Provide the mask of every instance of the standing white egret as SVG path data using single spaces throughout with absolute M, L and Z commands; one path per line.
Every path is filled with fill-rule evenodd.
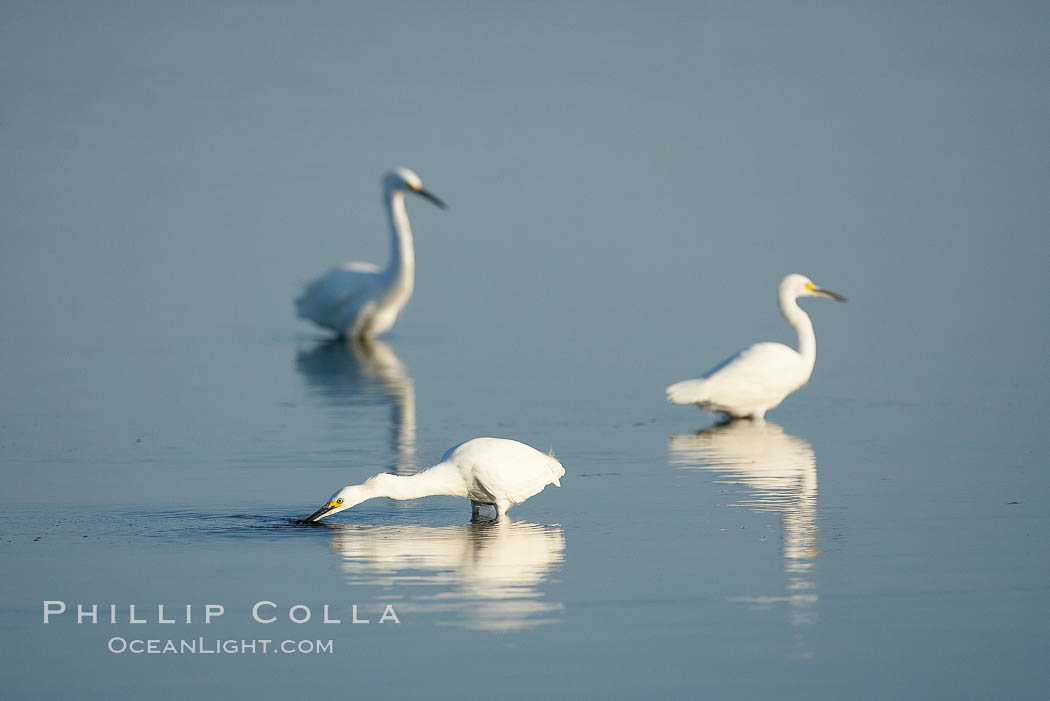
M 498 516 L 503 516 L 512 505 L 521 503 L 540 492 L 549 484 L 559 485 L 565 470 L 556 458 L 514 440 L 484 437 L 470 440 L 455 446 L 445 453 L 441 462 L 417 474 L 405 476 L 386 473 L 378 474 L 361 484 L 348 486 L 334 493 L 322 507 L 307 517 L 305 521 L 317 521 L 373 498 L 382 497 L 403 500 L 439 495 L 463 497 L 471 500 L 474 516 L 485 506 L 495 507 Z
M 383 178 L 383 196 L 391 231 L 391 255 L 386 270 L 367 262 L 349 262 L 335 268 L 308 285 L 296 301 L 297 316 L 334 331 L 341 336 L 369 338 L 383 333 L 392 327 L 398 315 L 410 298 L 413 290 L 415 264 L 413 238 L 405 205 L 405 192 L 415 193 L 429 200 L 443 209 L 447 208 L 444 202 L 423 188 L 420 176 L 406 168 L 396 168 Z
M 666 391 L 668 401 L 677 404 L 695 404 L 706 410 L 723 413 L 735 418 L 750 417 L 762 420 L 767 411 L 779 405 L 785 397 L 809 381 L 815 362 L 816 346 L 814 330 L 810 318 L 797 304 L 798 297 L 823 297 L 842 302 L 847 300 L 840 295 L 820 288 L 806 277 L 798 274 L 790 274 L 780 283 L 778 294 L 781 313 L 798 334 L 799 350 L 780 343 L 768 342 L 755 344 L 730 357 L 697 379 L 683 381 L 669 386 Z

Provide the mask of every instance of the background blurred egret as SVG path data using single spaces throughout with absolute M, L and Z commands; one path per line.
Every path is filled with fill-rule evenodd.
M 815 361 L 815 335 L 811 319 L 797 304 L 798 297 L 823 297 L 842 302 L 847 300 L 840 295 L 820 288 L 803 275 L 790 274 L 780 283 L 778 294 L 781 313 L 798 334 L 799 350 L 780 343 L 768 342 L 755 344 L 730 357 L 697 379 L 687 380 L 672 385 L 666 389 L 668 401 L 677 404 L 697 404 L 700 408 L 726 414 L 732 417 L 751 417 L 761 420 L 767 411 L 779 405 L 785 397 L 805 384 L 811 376 Z
M 308 285 L 296 302 L 297 315 L 334 331 L 341 336 L 366 338 L 383 333 L 392 327 L 399 313 L 410 298 L 413 290 L 415 265 L 413 239 L 405 206 L 405 192 L 415 193 L 429 200 L 443 209 L 448 208 L 443 201 L 424 189 L 419 175 L 406 168 L 396 168 L 383 178 L 383 195 L 391 232 L 391 257 L 385 270 L 366 262 L 349 262 L 335 268 Z
M 334 493 L 324 505 L 308 517 L 306 521 L 316 521 L 376 497 L 385 497 L 401 500 L 440 495 L 464 497 L 471 500 L 474 516 L 484 506 L 494 506 L 498 516 L 503 516 L 510 506 L 523 502 L 541 491 L 549 484 L 559 485 L 565 470 L 557 459 L 514 440 L 486 437 L 473 439 L 455 446 L 445 453 L 441 462 L 417 474 L 406 476 L 381 473 L 360 484 L 348 486 Z

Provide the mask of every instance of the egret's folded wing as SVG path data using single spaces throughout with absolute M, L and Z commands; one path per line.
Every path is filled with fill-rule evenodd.
M 796 351 L 782 344 L 768 342 L 753 345 L 734 356 L 727 362 L 709 372 L 706 376 L 714 391 L 730 393 L 736 403 L 760 402 L 774 396 L 781 396 L 796 387 L 800 357 Z
M 668 401 L 680 404 L 720 403 L 728 397 L 732 398 L 733 403 L 746 405 L 755 402 L 760 402 L 792 385 L 796 380 L 799 357 L 796 351 L 780 343 L 760 343 L 751 346 L 728 358 L 696 379 L 679 382 L 667 388 Z
M 351 262 L 335 268 L 308 285 L 296 301 L 297 315 L 321 325 L 337 329 L 351 315 L 347 313 L 356 309 L 360 301 L 367 299 L 366 293 L 370 290 L 379 274 L 379 268 L 372 263 Z

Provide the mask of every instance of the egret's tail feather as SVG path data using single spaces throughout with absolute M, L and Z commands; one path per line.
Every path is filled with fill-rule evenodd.
M 687 380 L 669 386 L 666 390 L 666 395 L 668 402 L 683 405 L 703 403 L 707 398 L 703 380 Z
M 560 478 L 565 475 L 565 470 L 561 463 L 554 457 L 552 448 L 548 456 L 548 468 L 552 474 L 552 483 L 556 486 L 560 487 Z

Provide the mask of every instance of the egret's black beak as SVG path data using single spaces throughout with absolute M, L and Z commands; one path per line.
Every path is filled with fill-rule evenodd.
M 447 204 L 442 200 L 432 193 L 424 189 L 421 188 L 414 191 L 418 194 L 444 210 L 448 209 Z
M 847 302 L 847 298 L 834 292 L 820 288 L 813 290 L 817 295 L 831 299 L 835 301 L 842 302 Z
M 320 508 L 304 519 L 307 522 L 317 522 L 327 514 L 336 508 L 335 502 L 324 505 Z

